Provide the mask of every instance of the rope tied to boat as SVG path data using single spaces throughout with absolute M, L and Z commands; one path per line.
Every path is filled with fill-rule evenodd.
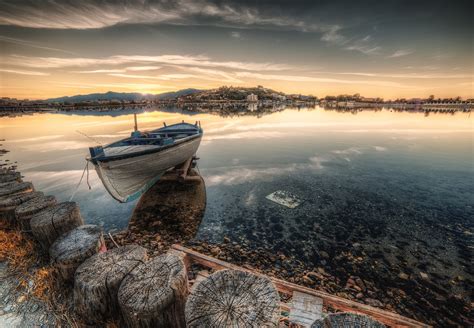
M 86 180 L 89 190 L 91 190 L 91 186 L 89 182 L 89 170 L 88 165 L 89 167 L 89 163 L 86 159 L 86 164 L 83 171 L 80 179 L 74 191 L 69 200 L 70 201 L 72 201 L 76 193 L 79 188 L 85 174 L 87 171 Z

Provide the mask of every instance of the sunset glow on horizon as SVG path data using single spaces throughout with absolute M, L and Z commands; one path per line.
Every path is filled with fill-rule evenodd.
M 435 1 L 366 3 L 298 1 L 294 2 L 185 0 L 170 1 L 80 1 L 55 1 L 37 5 L 29 1 L 3 0 L 0 5 L 0 88 L 2 97 L 38 99 L 111 91 L 155 94 L 188 88 L 209 89 L 224 86 L 248 87 L 260 85 L 279 91 L 319 96 L 357 93 L 369 97 L 382 97 L 387 99 L 435 96 L 473 98 L 472 3 L 468 1 L 459 1 L 455 4 L 445 1 Z

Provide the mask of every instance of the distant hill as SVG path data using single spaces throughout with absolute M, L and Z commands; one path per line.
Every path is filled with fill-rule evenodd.
M 161 100 L 174 99 L 183 96 L 191 95 L 192 94 L 201 92 L 202 90 L 190 88 L 186 89 L 183 89 L 178 91 L 172 92 L 163 93 L 156 96 L 156 97 Z
M 54 102 L 65 103 L 63 102 L 75 103 L 91 101 L 107 100 L 108 101 L 114 100 L 123 101 L 129 101 L 152 100 L 158 99 L 160 100 L 173 99 L 177 97 L 189 95 L 201 91 L 201 90 L 189 88 L 173 92 L 169 92 L 155 95 L 151 94 L 131 93 L 123 93 L 110 91 L 105 93 L 97 93 L 82 95 L 77 95 L 46 99 L 44 102 L 50 103 Z

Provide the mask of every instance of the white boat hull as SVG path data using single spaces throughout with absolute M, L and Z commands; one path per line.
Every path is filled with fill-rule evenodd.
M 135 199 L 145 192 L 168 170 L 184 162 L 196 154 L 201 141 L 201 136 L 181 142 L 178 142 L 170 148 L 163 149 L 158 152 L 151 153 L 120 159 L 112 160 L 104 162 L 98 161 L 94 166 L 107 191 L 116 199 L 121 202 L 127 202 Z

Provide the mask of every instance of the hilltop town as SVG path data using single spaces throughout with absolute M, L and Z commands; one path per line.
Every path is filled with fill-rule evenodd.
M 175 106 L 184 110 L 200 112 L 217 112 L 224 115 L 234 112 L 272 112 L 281 110 L 287 107 L 312 107 L 319 106 L 330 109 L 343 110 L 366 109 L 385 107 L 406 110 L 421 110 L 448 112 L 463 111 L 471 111 L 474 107 L 474 99 L 450 98 L 436 98 L 433 94 L 427 98 L 419 98 L 387 100 L 377 97 L 364 97 L 359 94 L 318 97 L 312 95 L 288 94 L 270 89 L 260 85 L 256 87 L 242 87 L 224 86 L 214 89 L 205 90 L 187 89 L 155 95 L 151 94 L 109 92 L 39 100 L 17 99 L 5 97 L 0 99 L 0 115 L 9 115 L 17 113 L 49 111 L 53 110 L 66 111 L 86 110 L 93 111 L 118 111 L 126 109 L 149 108 L 156 106 Z

